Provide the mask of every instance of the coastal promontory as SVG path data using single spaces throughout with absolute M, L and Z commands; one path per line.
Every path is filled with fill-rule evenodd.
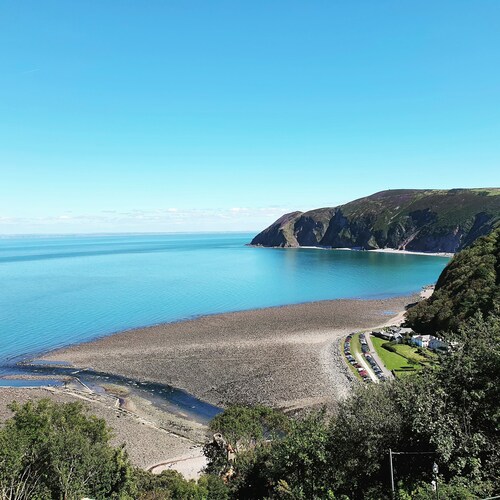
M 500 187 L 477 189 L 423 190 L 411 189 L 402 189 L 382 191 L 340 206 L 321 208 L 305 212 L 298 211 L 286 214 L 252 239 L 251 245 L 270 247 L 294 247 L 307 246 L 372 250 L 386 248 L 422 252 L 440 252 L 453 253 L 469 246 L 479 237 L 484 235 L 500 225 Z

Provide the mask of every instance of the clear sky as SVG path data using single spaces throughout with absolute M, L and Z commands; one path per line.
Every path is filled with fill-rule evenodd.
M 259 230 L 286 211 L 336 205 L 387 188 L 440 188 L 500 186 L 500 0 L 393 0 L 264 1 L 118 0 L 0 0 L 0 233 L 127 231 Z

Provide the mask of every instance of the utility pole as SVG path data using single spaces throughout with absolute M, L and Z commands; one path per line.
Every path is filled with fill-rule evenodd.
M 395 497 L 394 473 L 393 466 L 393 455 L 433 455 L 437 452 L 415 452 L 407 451 L 409 452 L 399 451 L 392 451 L 392 449 L 389 449 L 390 472 L 391 486 L 391 495 L 393 500 Z M 439 495 L 436 489 L 437 500 L 439 500 Z M 433 471 L 436 476 L 436 481 L 437 479 L 437 472 L 435 472 L 433 467 Z M 437 469 L 437 464 L 434 463 L 434 465 Z M 437 486 L 437 481 L 436 482 L 436 488 Z
M 438 466 L 435 461 L 432 469 L 433 471 L 435 480 L 436 494 L 436 500 L 439 500 L 439 496 L 438 477 L 438 473 L 439 471 Z
M 393 500 L 395 496 L 394 478 L 393 469 L 392 450 L 393 449 L 389 449 L 390 467 L 391 488 L 391 493 Z

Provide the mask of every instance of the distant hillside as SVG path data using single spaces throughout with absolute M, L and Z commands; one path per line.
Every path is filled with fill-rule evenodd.
M 480 311 L 486 315 L 500 307 L 500 229 L 496 229 L 490 234 L 477 240 L 472 246 L 460 252 L 454 257 L 443 271 L 437 283 L 436 288 L 432 296 L 409 310 L 407 314 L 407 324 L 422 333 L 431 333 L 441 331 L 456 331 L 462 322 Z
M 251 244 L 272 247 L 316 246 L 338 248 L 355 248 L 368 249 L 389 248 L 428 252 L 455 252 L 470 245 L 479 237 L 488 233 L 500 224 L 500 188 L 485 189 L 417 190 L 392 190 L 380 192 L 337 207 L 318 209 L 306 212 L 295 212 L 284 215 L 252 240 Z

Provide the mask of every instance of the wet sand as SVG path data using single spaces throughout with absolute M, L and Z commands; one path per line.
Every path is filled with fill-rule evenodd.
M 89 367 L 95 370 L 127 377 L 140 381 L 158 382 L 183 389 L 201 399 L 213 404 L 223 406 L 233 403 L 260 403 L 291 410 L 325 404 L 330 405 L 349 394 L 356 380 L 343 360 L 339 347 L 340 339 L 351 331 L 385 324 L 408 304 L 416 301 L 418 296 L 376 300 L 335 300 L 206 316 L 194 320 L 171 323 L 127 331 L 82 344 L 54 351 L 41 358 L 47 361 L 67 361 L 79 368 Z

